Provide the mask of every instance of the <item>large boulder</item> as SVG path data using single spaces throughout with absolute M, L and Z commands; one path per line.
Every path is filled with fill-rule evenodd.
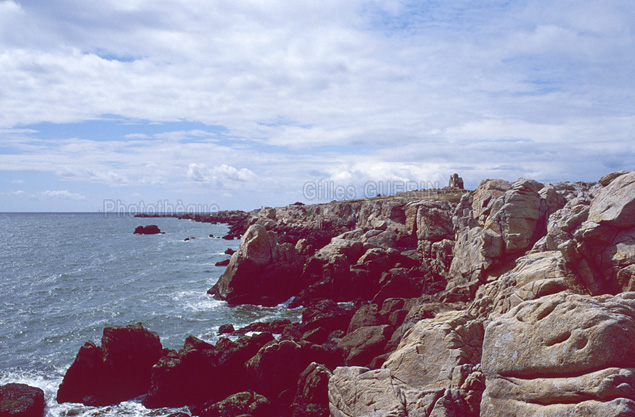
M 276 398 L 284 391 L 293 390 L 288 393 L 294 395 L 297 387 L 299 376 L 313 360 L 309 343 L 304 342 L 298 343 L 290 340 L 272 341 L 261 348 L 256 355 L 245 364 L 246 374 L 252 383 L 255 390 L 269 397 Z
M 190 404 L 199 404 L 212 399 L 219 399 L 221 382 L 218 370 L 218 357 L 213 345 L 196 345 L 190 337 L 183 348 L 179 353 L 172 351 L 162 357 L 154 366 L 152 370 L 150 387 L 143 403 L 147 408 L 172 407 L 178 407 Z
M 118 403 L 146 393 L 150 385 L 150 376 L 153 365 L 157 362 L 164 352 L 158 335 L 143 328 L 142 323 L 133 325 L 104 328 L 101 347 L 96 346 L 92 341 L 87 342 L 81 347 L 75 360 L 67 372 L 57 394 L 57 402 L 77 402 L 89 405 L 105 405 Z
M 345 233 L 331 239 L 331 242 L 322 248 L 315 254 L 316 258 L 321 259 L 327 262 L 339 255 L 343 255 L 352 263 L 356 262 L 363 252 L 363 245 L 361 241 L 361 230 L 356 230 L 354 231 Z
M 368 326 L 360 327 L 344 336 L 338 343 L 338 349 L 342 349 L 346 365 L 355 366 L 370 366 L 372 360 L 384 352 L 384 348 L 392 333 L 391 327 L 387 325 L 378 325 L 374 326 Z
M 264 226 L 256 224 L 249 227 L 242 240 L 238 251 L 232 255 L 229 265 L 209 293 L 231 304 L 257 304 L 269 306 L 276 305 L 285 301 L 294 295 L 300 290 L 301 282 L 299 278 L 304 261 L 292 244 L 288 243 L 279 244 L 275 234 L 268 232 Z
M 415 216 L 412 222 L 407 223 L 409 229 L 408 232 L 415 235 L 418 240 L 427 240 L 432 242 L 436 242 L 445 239 L 454 239 L 454 226 L 452 222 L 452 217 L 454 209 L 453 205 L 446 201 L 438 200 L 424 200 L 419 202 L 409 204 L 407 208 L 409 214 L 411 209 L 416 212 Z
M 262 333 L 251 337 L 244 336 L 234 341 L 223 338 L 214 346 L 190 336 L 186 341 L 183 349 L 178 352 L 172 352 L 162 357 L 152 369 L 151 382 L 148 394 L 144 400 L 144 405 L 149 408 L 172 407 L 179 407 L 191 404 L 200 405 L 221 400 L 230 394 L 249 389 L 252 384 L 245 375 L 245 363 L 257 353 L 261 347 L 274 340 L 270 333 Z
M 406 412 L 400 390 L 395 384 L 389 369 L 382 369 L 371 371 L 367 368 L 361 367 L 337 367 L 334 372 L 329 382 L 328 394 L 331 417 L 368 416 L 374 415 L 383 416 L 406 417 Z
M 548 217 L 555 211 L 563 207 L 566 201 L 561 192 L 553 185 L 544 185 L 535 181 L 521 178 L 511 184 L 500 180 L 484 180 L 475 191 L 463 197 L 455 212 L 454 223 L 457 231 L 453 259 L 448 274 L 454 278 L 449 284 L 449 288 L 477 279 L 483 281 L 488 276 L 498 276 L 511 266 L 517 257 L 522 256 L 541 238 L 547 233 L 546 226 Z
M 302 315 L 302 321 L 301 328 L 302 332 L 306 332 L 320 328 L 329 333 L 336 330 L 346 330 L 354 313 L 351 309 L 344 308 L 334 301 L 329 299 L 316 302 L 303 310 Z
M 405 334 L 395 352 L 393 352 L 383 366 L 390 369 L 393 377 L 413 388 L 423 389 L 443 386 L 449 388 L 453 372 L 464 365 L 476 365 L 480 362 L 481 344 L 483 337 L 483 326 L 481 321 L 475 320 L 467 313 L 457 311 L 439 314 L 435 318 L 420 320 Z
M 565 291 L 583 294 L 589 293 L 582 281 L 572 270 L 560 251 L 546 251 L 544 252 L 534 252 L 517 259 L 515 267 L 503 275 L 497 280 L 482 286 L 478 290 L 474 301 L 469 307 L 469 311 L 475 316 L 492 318 L 507 312 L 522 302 Z
M 44 393 L 42 389 L 23 384 L 15 383 L 11 383 L 6 385 L 0 386 L 0 416 L 5 417 L 42 417 L 44 414 L 45 404 Z
M 623 173 L 615 178 L 599 191 L 591 206 L 589 214 L 589 220 L 602 225 L 614 226 L 620 228 L 629 228 L 635 226 L 635 170 L 627 173 Z
M 605 416 L 632 415 L 635 410 L 635 379 L 632 372 L 635 364 L 635 293 L 625 293 L 615 296 L 606 295 L 593 298 L 576 294 L 560 293 L 521 303 L 507 313 L 495 319 L 487 326 L 483 343 L 482 370 L 486 377 L 486 388 L 481 405 L 481 416 L 513 415 L 517 416 L 542 415 L 552 416 L 579 415 L 601 415 Z
M 479 370 L 480 352 L 483 330 L 482 321 L 473 319 L 468 313 L 457 311 L 438 314 L 435 318 L 420 320 L 408 331 L 397 348 L 379 370 L 370 370 L 366 367 L 338 367 L 329 382 L 329 399 L 331 415 L 339 417 L 348 416 L 375 415 L 404 417 L 416 415 L 427 416 L 439 415 L 476 416 L 483 389 L 482 376 Z
M 302 373 L 299 378 L 297 389 L 294 401 L 292 405 L 292 417 L 329 417 L 328 396 L 328 382 L 332 375 L 329 369 L 323 365 L 312 362 Z
M 585 193 L 581 193 L 575 198 L 570 199 L 562 209 L 554 213 L 549 219 L 546 236 L 536 243 L 534 250 L 560 250 L 566 261 L 580 278 L 589 292 L 594 295 L 635 290 L 635 223 L 632 219 L 635 205 L 635 172 L 621 172 L 607 176 Z
M 422 390 L 408 388 L 392 377 L 389 369 L 370 370 L 363 367 L 337 367 L 334 372 L 329 382 L 329 406 L 332 417 L 368 416 L 384 416 L 397 417 L 420 416 L 424 417 L 441 416 L 472 417 L 478 416 L 478 410 L 473 404 L 475 399 L 466 394 L 479 387 L 479 378 L 471 374 L 465 379 L 461 388 L 437 388 Z
M 364 201 L 360 207 L 359 214 L 358 227 L 369 229 L 374 229 L 384 231 L 397 232 L 404 235 L 406 229 L 406 206 L 408 202 L 407 198 L 395 197 L 397 198 Z

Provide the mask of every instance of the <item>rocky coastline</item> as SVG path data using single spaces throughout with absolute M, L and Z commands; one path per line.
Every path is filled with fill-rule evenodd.
M 256 323 L 237 330 L 230 323 L 220 328 L 220 340 L 214 345 L 190 336 L 180 351 L 163 349 L 158 335 L 138 325 L 106 328 L 100 346 L 90 341 L 83 345 L 58 391 L 58 400 L 95 405 L 111 404 L 140 396 L 147 408 L 188 406 L 194 416 L 325 416 L 342 417 L 365 416 L 635 416 L 635 170 L 608 174 L 595 183 L 569 182 L 546 184 L 522 178 L 515 181 L 483 180 L 474 191 L 455 195 L 399 196 L 311 205 L 295 204 L 284 207 L 209 215 L 191 215 L 194 221 L 226 221 L 243 240 L 220 278 L 208 293 L 231 304 L 277 305 L 292 298 L 291 306 L 303 307 L 301 322 Z

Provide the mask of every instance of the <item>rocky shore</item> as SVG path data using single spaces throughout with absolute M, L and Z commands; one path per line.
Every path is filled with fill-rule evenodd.
M 301 322 L 254 323 L 244 330 L 222 325 L 220 341 L 213 345 L 189 336 L 179 352 L 163 349 L 158 335 L 138 325 L 106 328 L 100 346 L 88 341 L 80 350 L 58 391 L 58 400 L 95 405 L 110 404 L 144 395 L 143 404 L 150 408 L 188 405 L 193 415 L 208 416 L 524 416 L 635 416 L 635 172 L 617 172 L 601 178 L 597 183 L 569 182 L 542 184 L 532 180 L 483 180 L 475 190 L 460 196 L 442 195 L 420 198 L 406 196 L 312 205 L 297 204 L 240 214 L 233 227 L 245 230 L 240 246 L 210 293 L 228 303 L 274 305 L 293 297 L 292 306 L 304 306 Z

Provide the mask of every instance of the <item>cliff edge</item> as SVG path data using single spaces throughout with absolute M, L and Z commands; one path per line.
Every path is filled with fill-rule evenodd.
M 232 304 L 245 303 L 275 305 L 291 299 L 290 306 L 304 306 L 301 323 L 261 323 L 246 329 L 223 328 L 239 339 L 222 338 L 215 346 L 189 338 L 181 352 L 168 352 L 153 366 L 145 405 L 153 407 L 195 404 L 191 408 L 196 415 L 220 415 L 235 403 L 239 413 L 256 416 L 508 416 L 635 415 L 635 171 L 623 171 L 607 175 L 595 183 L 569 182 L 546 184 L 523 178 L 513 181 L 485 179 L 474 191 L 454 196 L 399 196 L 355 201 L 261 209 L 240 215 L 243 238 L 229 265 L 210 293 Z

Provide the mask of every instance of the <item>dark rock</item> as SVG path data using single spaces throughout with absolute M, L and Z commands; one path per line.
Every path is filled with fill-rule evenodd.
M 245 375 L 245 362 L 254 356 L 260 348 L 275 339 L 270 333 L 263 333 L 252 337 L 241 337 L 236 342 L 223 338 L 214 346 L 194 338 L 190 337 L 181 351 L 173 352 L 162 358 L 152 371 L 152 384 L 144 403 L 148 408 L 171 407 L 178 407 L 191 404 L 200 405 L 210 402 L 217 402 L 230 394 L 248 389 L 250 384 Z
M 168 417 L 190 417 L 190 415 L 184 412 L 177 412 L 169 415 Z
M 230 248 L 228 248 L 224 253 L 228 255 L 233 255 L 235 252 L 236 251 Z
M 409 312 L 409 310 L 405 309 L 400 309 L 402 310 L 397 310 L 392 312 L 389 316 L 388 319 L 388 324 L 394 328 L 396 328 L 400 326 L 404 321 Z
M 252 391 L 247 391 L 231 395 L 223 400 L 201 410 L 199 414 L 202 417 L 231 417 L 235 416 L 266 417 L 274 417 L 273 408 L 271 403 L 267 398 Z
M 380 282 L 381 288 L 373 299 L 373 303 L 379 304 L 389 298 L 415 297 L 420 295 L 423 291 L 426 279 L 422 276 L 422 272 L 416 268 L 411 269 L 401 268 L 394 268 L 383 273 Z M 445 287 L 445 283 L 440 288 Z
M 248 361 L 245 366 L 248 376 L 257 392 L 264 394 L 270 398 L 274 398 L 281 394 L 285 390 L 293 389 L 294 392 L 297 387 L 297 382 L 300 375 L 312 361 L 313 356 L 310 343 L 298 343 L 288 340 L 283 340 L 278 342 L 274 341 L 262 347 L 255 356 Z
M 302 335 L 300 340 L 302 340 L 317 344 L 320 344 L 326 342 L 328 338 L 329 332 L 325 329 L 321 327 L 316 328 L 306 332 Z
M 369 326 L 374 326 L 383 324 L 376 304 L 369 304 L 361 307 L 357 310 L 351 319 L 348 328 L 347 333 L 351 333 L 359 328 Z
M 190 238 L 185 238 L 184 241 L 190 241 Z
M 177 353 L 173 351 L 161 358 L 152 371 L 151 384 L 146 397 L 143 402 L 147 408 L 178 407 L 193 403 L 202 403 L 211 399 L 221 399 L 218 393 L 221 381 L 219 381 L 218 360 L 215 350 L 197 349 L 192 346 L 188 346 Z
M 334 299 L 340 301 L 348 301 L 354 299 L 355 295 L 358 290 L 352 280 L 353 274 L 351 274 L 350 263 L 347 257 L 341 254 L 338 254 L 327 260 L 314 257 L 306 263 L 302 276 L 301 282 L 303 283 L 304 288 L 293 301 L 290 306 L 293 307 L 304 305 L 306 306 L 318 300 L 325 299 Z
M 384 362 L 386 362 L 391 352 L 390 353 L 386 353 L 382 355 L 375 357 L 371 362 L 369 366 L 370 369 L 378 369 L 382 366 Z
M 282 319 L 269 322 L 258 322 L 252 323 L 233 332 L 235 334 L 239 335 L 243 335 L 250 332 L 268 332 L 276 334 L 281 334 L 286 327 L 291 324 L 290 320 L 286 319 Z
M 371 326 L 360 328 L 346 335 L 338 343 L 338 348 L 343 350 L 345 358 L 345 364 L 348 366 L 369 366 L 374 358 L 381 355 L 392 333 L 391 327 L 387 325 Z
M 5 417 L 43 417 L 45 405 L 44 393 L 42 389 L 23 384 L 11 383 L 0 387 L 0 416 Z
M 190 349 L 207 350 L 211 350 L 216 349 L 214 345 L 204 341 L 194 336 L 191 335 L 186 338 L 184 345 L 184 350 Z
M 385 320 L 395 311 L 403 309 L 406 303 L 406 298 L 389 298 L 384 301 L 381 309 L 379 313 L 381 317 Z
M 161 232 L 158 226 L 154 225 L 151 225 L 147 226 L 139 226 L 135 228 L 134 234 L 160 234 Z
M 331 376 L 331 372 L 323 365 L 312 362 L 302 373 L 299 378 L 298 385 L 294 401 L 291 407 L 293 417 L 329 417 L 328 394 L 328 382 Z
M 350 322 L 353 312 L 344 308 L 340 307 L 337 303 L 332 300 L 322 300 L 304 309 L 302 313 L 302 324 L 301 329 L 303 333 L 319 327 L 324 329 L 328 332 L 335 330 L 346 330 Z
M 211 238 L 215 238 L 216 237 L 212 234 L 209 234 L 210 239 Z
M 157 362 L 164 352 L 158 335 L 143 328 L 142 323 L 134 325 L 105 328 L 103 332 L 102 346 L 98 347 L 92 342 L 87 342 L 81 347 L 75 360 L 67 372 L 57 394 L 57 402 L 79 402 L 88 405 L 103 405 L 114 404 L 134 398 L 147 392 L 150 385 L 150 375 L 153 365 Z
M 226 301 L 231 304 L 257 304 L 271 306 L 284 302 L 299 291 L 301 283 L 299 277 L 301 271 L 303 260 L 292 245 L 288 243 L 278 244 L 275 234 L 269 233 L 263 225 L 252 225 L 247 231 L 241 243 L 238 254 L 233 255 L 227 268 L 218 281 L 208 292 L 216 297 Z
M 218 334 L 221 335 L 219 334 L 233 333 L 235 330 L 233 325 L 231 324 L 224 324 L 219 327 Z
M 226 259 L 222 261 L 220 261 L 215 263 L 215 266 L 226 266 L 230 264 L 230 259 Z

